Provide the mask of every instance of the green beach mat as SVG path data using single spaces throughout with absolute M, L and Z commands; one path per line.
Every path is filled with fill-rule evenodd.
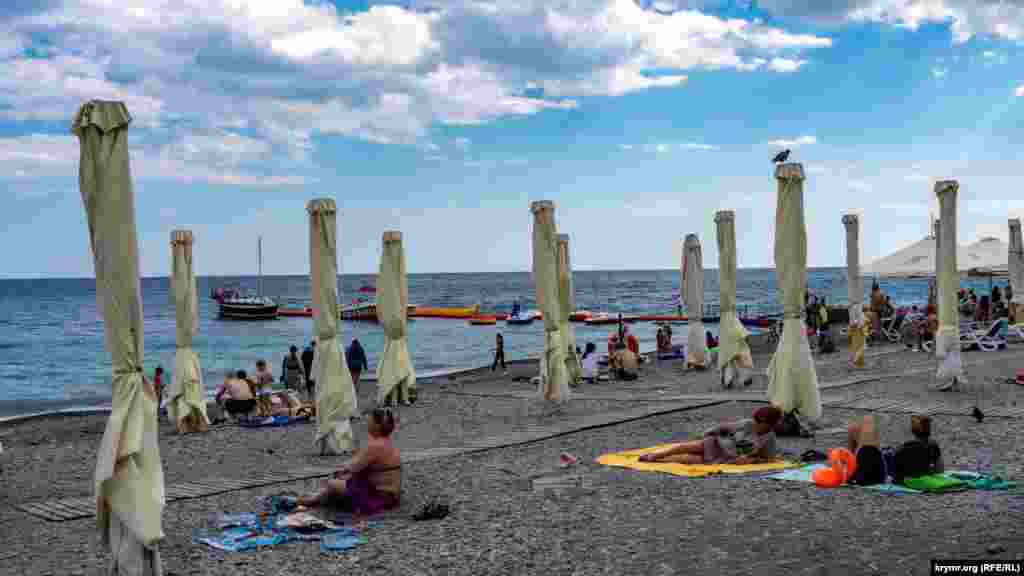
M 841 487 L 854 488 L 859 488 L 881 492 L 901 494 L 941 493 L 971 489 L 994 490 L 1005 490 L 1013 487 L 1014 483 L 991 478 L 971 471 L 952 471 L 939 475 L 935 475 L 911 480 L 913 488 L 896 484 L 881 484 L 866 486 L 858 486 L 845 484 Z M 812 476 L 815 469 L 828 467 L 827 465 L 818 463 L 795 469 L 787 470 L 765 476 L 770 479 L 814 483 Z

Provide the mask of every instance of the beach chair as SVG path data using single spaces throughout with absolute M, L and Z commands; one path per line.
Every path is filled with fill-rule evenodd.
M 994 351 L 1001 348 L 1005 348 L 1007 344 L 1006 339 L 1002 336 L 1001 332 L 1006 319 L 1000 318 L 993 322 L 987 330 L 968 329 L 961 332 L 960 342 L 962 350 L 979 349 L 983 351 Z

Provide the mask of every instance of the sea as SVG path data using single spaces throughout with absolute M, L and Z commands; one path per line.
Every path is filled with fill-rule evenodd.
M 111 357 L 105 347 L 103 322 L 97 306 L 95 279 L 0 279 L 0 419 L 56 411 L 100 409 L 110 404 Z M 200 304 L 198 334 L 193 344 L 202 364 L 206 391 L 211 395 L 228 370 L 243 369 L 252 372 L 257 359 L 266 359 L 277 376 L 290 344 L 301 348 L 314 338 L 314 320 L 302 317 L 260 322 L 221 321 L 217 317 L 217 305 L 209 296 L 217 287 L 233 287 L 270 296 L 283 305 L 310 306 L 310 278 L 306 276 L 263 277 L 204 277 L 197 279 Z M 409 348 L 418 374 L 447 369 L 490 365 L 497 331 L 503 333 L 507 360 L 539 355 L 543 350 L 542 321 L 526 326 L 471 326 L 463 319 L 416 319 L 409 321 Z M 598 312 L 633 314 L 677 314 L 681 279 L 678 270 L 653 271 L 579 271 L 574 274 L 577 309 Z M 408 278 L 410 302 L 417 305 L 455 307 L 481 304 L 483 311 L 508 312 L 517 299 L 523 310 L 535 309 L 533 278 L 529 272 L 464 274 L 411 274 Z M 146 372 L 151 375 L 157 364 L 165 367 L 169 384 L 175 355 L 175 312 L 167 278 L 143 278 L 140 283 L 143 300 Z M 741 316 L 782 311 L 774 269 L 740 269 L 737 275 L 737 297 Z M 848 301 L 845 268 L 813 268 L 808 271 L 808 289 L 837 305 Z M 362 322 L 340 322 L 340 336 L 346 345 L 356 337 L 367 351 L 371 374 L 385 343 L 380 326 Z M 928 280 L 880 280 L 883 289 L 898 304 L 921 303 L 927 298 Z M 374 285 L 374 275 L 344 275 L 339 277 L 339 302 L 346 305 L 368 295 L 359 288 Z M 587 342 L 603 343 L 614 326 L 588 326 L 574 323 L 580 348 Z M 705 305 L 718 303 L 718 271 L 704 271 Z M 645 347 L 653 347 L 657 327 L 652 323 L 636 323 L 631 329 Z M 988 279 L 966 279 L 963 286 L 987 291 Z M 675 330 L 675 340 L 685 337 L 685 326 Z M 717 326 L 708 324 L 707 329 L 716 332 Z

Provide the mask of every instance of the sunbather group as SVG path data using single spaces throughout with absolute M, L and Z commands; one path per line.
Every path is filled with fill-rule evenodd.
M 312 408 L 302 403 L 294 391 L 289 390 L 276 392 L 272 390 L 273 376 L 264 360 L 260 360 L 256 363 L 257 368 L 255 376 L 251 379 L 244 370 L 228 371 L 223 382 L 216 391 L 215 399 L 219 406 L 229 414 L 236 417 L 249 416 L 267 417 L 276 416 L 288 416 L 295 417 L 312 414 Z
M 701 439 L 676 444 L 671 447 L 638 457 L 641 462 L 656 463 L 673 463 L 694 465 L 707 464 L 756 464 L 783 460 L 776 436 L 776 430 L 783 419 L 783 412 L 775 406 L 766 406 L 755 410 L 751 418 L 721 424 L 704 432 Z M 866 416 L 860 421 L 851 423 L 848 428 L 848 448 L 855 456 L 856 468 L 850 484 L 868 485 L 885 483 L 890 476 L 894 483 L 902 484 L 919 477 L 941 473 L 945 470 L 939 445 L 931 438 L 931 419 L 926 416 L 911 416 L 911 428 L 912 439 L 895 448 L 883 448 L 880 444 L 880 436 L 873 416 Z

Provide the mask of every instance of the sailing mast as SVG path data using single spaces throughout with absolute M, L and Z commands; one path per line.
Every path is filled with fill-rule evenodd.
M 258 241 L 258 296 L 262 298 L 262 236 L 258 236 Z

